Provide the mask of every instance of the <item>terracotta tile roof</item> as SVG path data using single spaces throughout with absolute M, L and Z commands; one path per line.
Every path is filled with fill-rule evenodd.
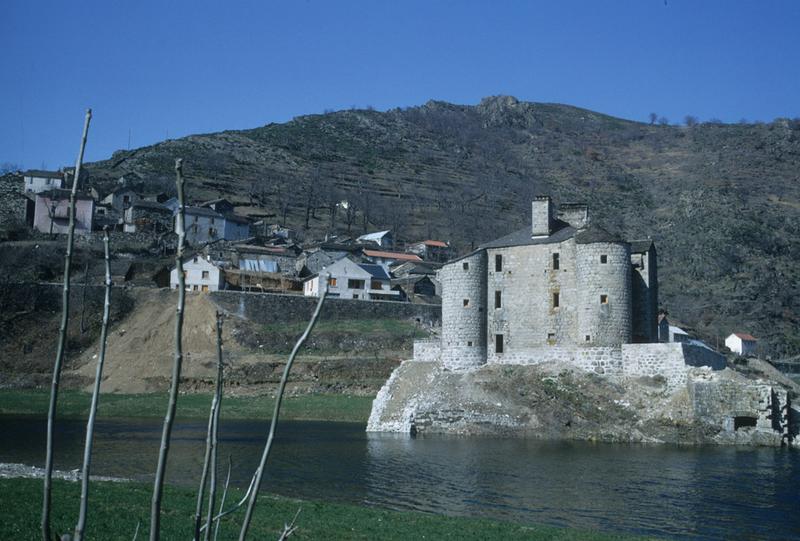
M 444 248 L 448 247 L 447 243 L 442 241 L 434 240 L 426 240 L 422 243 L 428 246 L 440 247 Z
M 757 339 L 751 335 L 746 333 L 735 333 L 733 334 L 743 340 L 750 341 L 757 341 Z
M 412 254 L 393 252 L 370 250 L 365 249 L 363 252 L 365 256 L 369 257 L 373 257 L 391 259 L 407 261 L 423 261 L 419 256 Z

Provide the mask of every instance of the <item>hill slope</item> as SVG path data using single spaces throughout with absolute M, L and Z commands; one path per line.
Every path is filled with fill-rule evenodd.
M 594 217 L 608 229 L 630 239 L 652 236 L 659 249 L 662 304 L 673 316 L 709 338 L 736 330 L 746 330 L 769 341 L 771 353 L 778 355 L 800 351 L 800 242 L 800 120 L 778 120 L 769 124 L 701 124 L 690 128 L 636 123 L 569 106 L 520 102 L 510 97 L 492 97 L 473 107 L 432 101 L 421 107 L 390 111 L 352 110 L 296 118 L 291 122 L 252 129 L 191 136 L 113 155 L 112 159 L 87 166 L 92 182 L 106 186 L 122 175 L 164 189 L 172 189 L 174 157 L 185 158 L 189 197 L 199 200 L 225 196 L 239 205 L 237 212 L 274 219 L 317 234 L 331 229 L 361 233 L 365 228 L 392 227 L 404 241 L 432 237 L 451 240 L 460 251 L 528 224 L 530 196 L 548 192 L 558 201 L 586 201 Z M 334 206 L 345 199 L 348 209 Z

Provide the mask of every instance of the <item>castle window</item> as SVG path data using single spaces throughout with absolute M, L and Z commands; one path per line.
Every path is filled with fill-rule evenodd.
M 468 347 L 470 347 L 474 344 L 473 343 L 472 341 L 468 341 L 467 344 Z
M 600 298 L 600 303 L 603 304 L 608 304 L 608 295 L 601 295 Z
M 553 292 L 552 297 L 552 307 L 554 308 L 558 308 L 560 303 L 560 297 L 559 292 Z
M 606 254 L 602 254 L 600 257 L 600 263 L 602 264 L 606 264 L 607 262 L 607 256 Z
M 503 335 L 501 334 L 496 334 L 495 337 L 495 347 L 496 353 L 503 353 L 504 348 Z
M 495 257 L 495 271 L 497 272 L 501 272 L 502 270 L 503 263 L 501 254 L 496 254 Z
M 555 333 L 549 333 L 548 332 L 547 337 L 548 344 L 554 344 L 555 342 Z
M 590 335 L 585 335 L 585 340 L 586 342 L 590 342 L 591 338 L 590 340 Z
M 501 308 L 502 306 L 502 292 L 500 291 L 495 291 L 495 308 Z
M 560 267 L 560 258 L 559 253 L 553 253 L 552 256 L 552 269 L 557 271 Z
M 462 265 L 463 270 L 469 270 L 469 264 L 468 262 L 464 262 Z
M 463 305 L 464 307 L 468 307 L 469 305 L 469 299 L 463 299 Z

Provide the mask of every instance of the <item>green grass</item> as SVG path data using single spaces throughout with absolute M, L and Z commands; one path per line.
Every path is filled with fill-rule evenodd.
M 297 521 L 298 528 L 291 539 L 304 540 L 418 540 L 422 539 L 505 540 L 595 541 L 633 538 L 600 533 L 533 525 L 523 525 L 483 519 L 445 517 L 414 512 L 398 512 L 379 509 L 260 495 L 248 538 L 273 540 L 278 538 L 284 523 L 290 522 L 298 509 L 302 509 Z M 141 520 L 139 539 L 147 539 L 151 486 L 138 483 L 95 482 L 91 485 L 89 514 L 86 535 L 87 539 L 131 540 L 137 524 Z M 0 479 L 0 507 L 3 511 L 3 519 L 0 523 L 0 539 L 38 539 L 42 480 L 20 479 Z M 167 486 L 162 506 L 161 539 L 190 539 L 195 501 L 195 492 Z M 62 533 L 73 530 L 79 502 L 79 484 L 56 480 L 54 484 L 52 525 L 55 532 Z M 242 512 L 238 512 L 225 519 L 220 530 L 219 540 L 237 539 Z M 243 495 L 239 490 L 228 494 L 228 501 L 235 501 Z
M 281 420 L 302 420 L 366 422 L 371 409 L 373 397 L 326 394 L 285 397 L 281 411 Z M 126 417 L 151 418 L 164 418 L 167 406 L 167 392 L 144 394 L 101 394 L 98 412 L 98 418 Z M 0 393 L 0 414 L 17 415 L 46 415 L 49 402 L 49 390 L 38 389 L 22 390 L 2 389 Z M 271 417 L 274 399 L 268 396 L 240 397 L 224 397 L 221 415 L 223 419 L 263 419 Z M 84 418 L 88 416 L 91 394 L 82 392 L 63 390 L 59 392 L 58 416 L 62 418 Z M 182 418 L 207 418 L 212 396 L 206 393 L 181 395 L 178 400 L 177 417 Z
M 314 328 L 314 333 L 328 333 L 381 334 L 393 336 L 424 338 L 429 334 L 412 322 L 408 321 L 392 319 L 377 319 L 370 319 L 320 320 Z M 307 322 L 268 324 L 260 326 L 263 331 L 273 333 L 300 334 L 307 328 Z

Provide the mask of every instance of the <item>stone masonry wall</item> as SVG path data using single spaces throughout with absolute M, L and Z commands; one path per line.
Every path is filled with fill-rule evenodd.
M 318 302 L 318 298 L 293 295 L 223 291 L 209 293 L 211 299 L 220 307 L 238 316 L 263 324 L 305 321 L 309 320 Z M 429 326 L 438 326 L 441 321 L 441 307 L 437 305 L 417 304 L 387 301 L 375 301 L 327 298 L 323 307 L 320 317 L 324 319 L 404 319 L 417 321 L 421 324 Z
M 688 373 L 688 367 L 685 361 L 682 343 L 659 343 L 657 344 L 624 344 L 621 349 L 625 374 L 630 377 L 639 377 L 644 376 L 651 377 L 659 375 L 665 378 L 669 389 L 675 389 L 686 384 Z
M 614 243 L 576 244 L 577 278 L 579 302 L 578 321 L 578 342 L 593 346 L 600 345 L 604 346 L 625 344 L 631 342 L 632 333 L 631 324 L 631 285 L 630 248 L 628 244 Z M 603 255 L 606 262 L 602 263 Z
M 503 362 L 501 357 L 514 355 L 518 352 L 524 354 L 534 348 L 550 345 L 574 345 L 576 341 L 578 300 L 575 272 L 575 243 L 570 238 L 567 242 L 494 249 L 488 250 L 487 324 L 488 340 L 487 357 L 490 362 Z M 497 335 L 503 335 L 503 353 L 497 353 Z M 553 257 L 558 254 L 559 269 L 553 269 Z M 496 270 L 496 259 L 501 256 L 501 271 Z M 554 294 L 558 294 L 558 306 L 554 306 Z M 496 307 L 496 297 L 499 293 L 500 307 Z
M 442 284 L 442 362 L 445 367 L 453 370 L 466 369 L 486 363 L 486 252 L 483 250 L 446 265 L 439 272 L 438 277 Z
M 24 182 L 22 176 L 12 175 L 0 176 L 0 225 L 5 226 L 17 226 L 25 224 L 25 214 L 27 198 L 23 195 L 24 191 Z
M 608 376 L 622 376 L 624 372 L 621 348 L 612 346 L 601 347 L 584 347 L 564 345 L 562 346 L 548 346 L 534 347 L 524 351 L 517 351 L 508 355 L 497 355 L 489 363 L 496 364 L 534 365 L 544 363 L 564 363 L 580 370 L 591 372 Z

